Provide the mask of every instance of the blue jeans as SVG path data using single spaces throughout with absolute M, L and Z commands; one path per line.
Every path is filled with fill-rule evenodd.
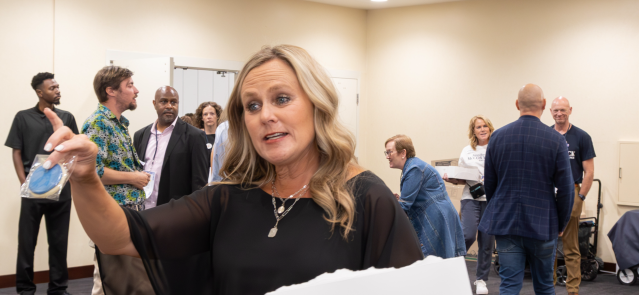
M 488 280 L 491 263 L 494 244 L 494 237 L 478 230 L 479 223 L 487 205 L 487 201 L 468 200 L 461 200 L 461 219 L 466 248 L 467 253 L 476 239 L 478 243 L 477 258 L 476 280 Z
M 501 278 L 500 291 L 500 295 L 519 294 L 522 286 L 526 261 L 529 263 L 532 276 L 535 294 L 555 294 L 553 283 L 553 271 L 557 238 L 546 241 L 512 235 L 507 235 L 503 236 L 495 236 L 499 257 L 500 267 L 499 274 Z

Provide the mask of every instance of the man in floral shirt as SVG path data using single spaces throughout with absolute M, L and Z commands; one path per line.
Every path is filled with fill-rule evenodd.
M 137 106 L 136 99 L 138 91 L 133 84 L 132 77 L 133 73 L 127 69 L 115 66 L 108 66 L 100 70 L 96 75 L 94 81 L 94 88 L 100 102 L 97 109 L 84 123 L 81 132 L 97 145 L 99 150 L 96 161 L 96 170 L 109 194 L 121 205 L 135 209 L 139 209 L 145 199 L 144 186 L 149 182 L 150 175 L 142 171 L 143 167 L 135 151 L 128 129 L 129 121 L 121 114 L 127 110 L 134 110 Z
M 143 204 L 146 198 L 143 188 L 147 185 L 150 179 L 150 175 L 143 171 L 143 166 L 140 162 L 128 131 L 129 121 L 121 114 L 127 110 L 133 110 L 137 107 L 136 98 L 139 91 L 134 85 L 132 78 L 133 73 L 127 69 L 115 66 L 107 66 L 98 71 L 94 79 L 94 89 L 99 101 L 97 110 L 84 122 L 81 132 L 98 146 L 98 152 L 96 160 L 96 170 L 106 190 L 120 205 L 138 211 L 143 209 Z M 105 255 L 96 250 L 96 255 L 100 255 L 100 264 L 103 269 L 119 269 L 123 267 L 132 268 L 144 272 L 144 268 L 140 259 L 135 258 Z M 109 289 L 107 282 L 102 282 L 97 260 L 93 260 L 95 264 L 93 294 L 104 294 L 103 287 Z M 152 290 L 149 282 L 130 282 L 123 280 L 116 283 L 124 287 L 134 284 L 141 290 Z

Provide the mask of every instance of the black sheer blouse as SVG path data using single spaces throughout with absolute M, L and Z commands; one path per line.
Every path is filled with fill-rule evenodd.
M 279 222 L 277 235 L 271 239 L 267 236 L 275 221 L 271 195 L 258 188 L 242 189 L 238 186 L 220 185 L 207 187 L 190 195 L 146 211 L 138 212 L 125 209 L 133 242 L 145 264 L 150 281 L 158 294 L 186 294 L 184 290 L 174 290 L 178 282 L 191 281 L 193 285 L 210 279 L 183 275 L 171 271 L 171 262 L 210 251 L 212 281 L 214 294 L 264 294 L 282 286 L 306 282 L 321 274 L 343 268 L 354 270 L 360 270 L 370 268 L 403 267 L 423 258 L 415 233 L 407 217 L 384 182 L 371 172 L 366 171 L 348 181 L 356 199 L 356 212 L 354 230 L 345 241 L 338 227 L 331 233 L 331 225 L 324 219 L 325 211 L 310 198 L 300 199 L 288 214 Z

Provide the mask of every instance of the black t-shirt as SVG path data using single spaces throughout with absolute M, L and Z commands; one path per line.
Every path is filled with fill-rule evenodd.
M 568 145 L 568 149 L 573 177 L 575 183 L 582 183 L 583 177 L 583 161 L 589 160 L 596 157 L 592 140 L 588 133 L 574 125 L 573 124 L 564 135 Z M 554 128 L 555 124 L 550 127 Z
M 213 146 L 215 139 L 215 134 L 208 134 L 206 135 L 207 141 L 207 151 L 209 156 L 208 159 L 208 166 L 211 167 L 210 159 L 210 155 L 212 152 Z
M 36 104 L 34 108 L 23 110 L 17 113 L 12 124 L 9 134 L 5 143 L 5 146 L 15 149 L 20 149 L 25 172 L 27 176 L 37 154 L 50 154 L 51 152 L 44 151 L 44 146 L 49 138 L 53 133 L 53 128 L 50 122 Z M 65 126 L 69 127 L 75 134 L 78 134 L 78 130 L 74 116 L 69 112 L 55 108 L 54 111 L 63 122 Z M 61 196 L 60 200 L 64 200 L 70 198 L 70 191 L 67 184 Z
M 207 146 L 207 150 L 211 151 L 213 145 L 215 140 L 215 134 L 207 134 L 206 136 L 207 140 L 208 141 L 206 142 L 210 144 L 211 148 L 209 148 L 208 144 Z

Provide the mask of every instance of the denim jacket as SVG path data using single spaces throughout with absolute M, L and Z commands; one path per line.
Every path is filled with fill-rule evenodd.
M 416 231 L 424 256 L 431 255 L 447 258 L 466 255 L 464 238 L 459 216 L 448 196 L 444 182 L 438 172 L 430 165 L 418 158 L 412 157 L 407 160 L 403 168 L 400 186 L 401 191 L 400 204 L 402 208 L 406 213 Z

